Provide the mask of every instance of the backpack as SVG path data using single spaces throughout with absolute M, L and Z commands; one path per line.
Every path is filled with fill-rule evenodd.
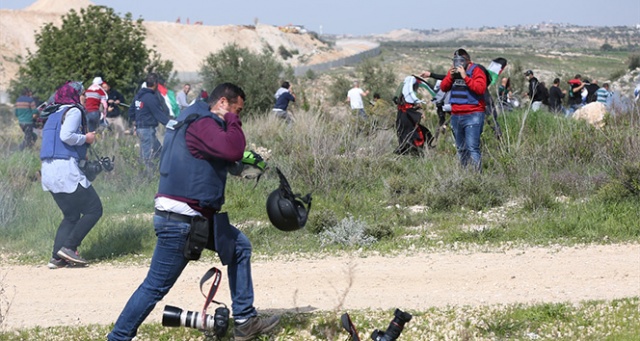
M 537 87 L 536 91 L 540 94 L 542 103 L 546 105 L 549 105 L 549 92 L 547 88 L 541 83 L 539 82 L 537 86 Z

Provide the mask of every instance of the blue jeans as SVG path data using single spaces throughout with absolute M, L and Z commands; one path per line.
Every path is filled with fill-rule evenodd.
M 164 297 L 175 283 L 189 261 L 184 256 L 183 251 L 190 227 L 189 223 L 170 220 L 155 215 L 154 220 L 154 228 L 158 239 L 147 276 L 129 300 L 117 320 L 112 331 L 108 336 L 108 341 L 130 340 L 136 336 L 138 328 L 154 308 L 157 302 Z M 240 233 L 236 241 L 235 258 L 227 268 L 232 304 L 233 315 L 235 319 L 243 319 L 258 315 L 253 305 L 254 297 L 250 263 L 251 253 L 251 245 L 248 239 L 244 234 Z M 183 307 L 188 311 L 198 307 Z
M 95 132 L 98 127 L 100 123 L 100 120 L 101 114 L 98 110 L 93 112 L 89 112 L 86 114 L 87 122 L 87 127 L 89 132 Z
M 476 113 L 461 115 L 451 115 L 451 127 L 455 137 L 456 142 L 457 154 L 461 164 L 464 167 L 468 166 L 470 159 L 477 171 L 481 169 L 481 158 L 480 137 L 482 133 L 485 119 L 485 112 L 476 112 Z
M 161 153 L 162 147 L 159 141 L 156 136 L 156 127 L 146 127 L 144 128 L 136 128 L 136 133 L 140 141 L 140 157 L 142 162 L 145 166 L 146 170 L 149 171 L 154 168 L 154 161 L 152 160 L 159 158 Z

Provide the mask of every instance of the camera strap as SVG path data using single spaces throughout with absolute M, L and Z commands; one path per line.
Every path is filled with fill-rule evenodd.
M 221 271 L 215 267 L 212 267 L 204 274 L 200 281 L 200 288 L 201 292 L 206 300 L 202 311 L 203 323 L 205 326 L 204 321 L 209 304 L 212 302 L 226 307 L 226 305 L 213 299 L 218 289 L 220 283 L 221 277 Z M 203 287 L 204 283 L 213 277 L 213 281 L 209 290 L 208 294 L 204 295 Z
M 349 334 L 352 341 L 360 341 L 360 339 L 357 331 L 355 326 L 352 322 L 348 313 L 344 313 L 341 317 L 341 322 L 342 326 Z

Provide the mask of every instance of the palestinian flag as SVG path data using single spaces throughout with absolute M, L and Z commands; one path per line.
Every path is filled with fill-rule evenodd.
M 419 82 L 419 87 L 427 90 L 432 97 L 435 98 L 436 94 L 436 93 L 434 90 L 426 80 L 418 76 L 414 75 L 411 76 L 415 77 Z
M 178 116 L 180 112 L 175 95 L 175 94 L 173 90 L 168 90 L 164 85 L 160 84 L 158 84 L 158 90 L 164 99 L 167 106 L 169 110 L 170 114 L 171 117 L 174 118 Z
M 497 80 L 499 75 L 507 65 L 507 60 L 503 58 L 500 57 L 493 60 L 492 61 L 487 69 L 489 71 L 491 78 L 488 83 L 488 86 L 491 86 L 495 84 Z

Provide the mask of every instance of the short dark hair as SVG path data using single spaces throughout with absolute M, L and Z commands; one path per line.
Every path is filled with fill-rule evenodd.
M 470 56 L 468 52 L 464 49 L 462 48 L 458 48 L 454 53 L 454 55 L 462 56 L 463 57 L 467 60 L 470 60 Z
M 290 87 L 290 83 L 288 81 L 284 81 L 281 85 L 282 88 L 289 89 Z
M 220 99 L 224 97 L 231 103 L 236 103 L 238 97 L 243 98 L 241 99 L 246 100 L 246 96 L 242 88 L 232 83 L 222 83 L 215 87 L 209 96 L 208 101 L 209 104 L 214 104 Z
M 560 83 L 560 79 L 559 78 L 555 78 L 553 81 L 553 84 L 559 84 Z
M 378 93 L 374 93 L 373 96 L 374 99 L 380 99 L 380 94 Z
M 145 79 L 146 85 L 149 88 L 156 86 L 158 83 L 159 85 L 159 77 L 157 73 L 149 73 Z

